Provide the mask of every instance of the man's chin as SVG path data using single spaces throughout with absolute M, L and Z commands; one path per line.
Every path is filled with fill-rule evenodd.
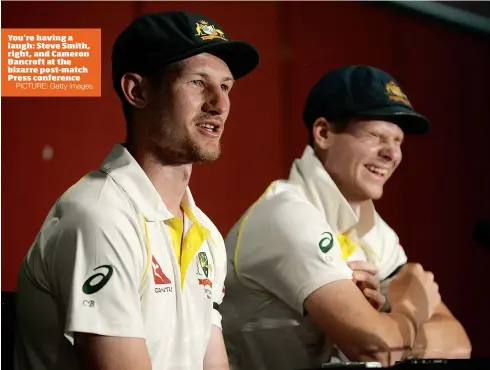
M 383 193 L 383 187 L 380 187 L 379 184 L 375 184 L 363 183 L 357 190 L 357 201 L 376 200 L 380 199 L 382 197 Z
M 221 151 L 218 147 L 218 149 L 208 150 L 201 150 L 197 153 L 196 154 L 195 162 L 198 163 L 203 163 L 216 161 L 220 157 L 221 153 Z
M 383 189 L 377 189 L 375 190 L 371 190 L 368 194 L 369 199 L 374 200 L 378 200 L 382 198 L 383 193 Z

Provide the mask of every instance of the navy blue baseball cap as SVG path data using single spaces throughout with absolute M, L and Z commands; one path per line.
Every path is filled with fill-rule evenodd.
M 165 12 L 146 14 L 134 20 L 127 28 L 123 30 L 114 43 L 112 54 L 112 67 L 113 87 L 119 95 L 121 91 L 120 83 L 122 76 L 129 72 L 144 74 L 153 72 L 157 68 L 182 60 L 201 53 L 207 53 L 217 56 L 227 64 L 234 78 L 238 79 L 246 75 L 257 67 L 259 60 L 259 54 L 254 46 L 245 41 L 231 40 L 220 26 L 210 19 L 202 15 L 183 11 L 169 11 Z
M 308 128 L 311 129 L 316 119 L 320 117 L 333 121 L 353 118 L 376 119 L 385 120 L 399 125 L 405 134 L 426 134 L 430 128 L 430 120 L 415 111 L 408 98 L 396 80 L 386 72 L 371 66 L 356 65 L 342 67 L 329 72 L 322 77 L 312 89 L 308 97 L 303 115 L 303 119 Z

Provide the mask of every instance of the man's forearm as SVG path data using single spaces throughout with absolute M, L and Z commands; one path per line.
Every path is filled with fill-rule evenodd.
M 471 344 L 467 335 L 464 329 L 443 303 L 442 302 L 439 308 L 429 321 L 423 324 L 419 329 L 412 352 L 412 356 L 416 358 L 469 358 L 471 355 Z

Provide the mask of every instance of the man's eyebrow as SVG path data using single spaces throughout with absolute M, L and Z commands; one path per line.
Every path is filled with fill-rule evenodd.
M 204 72 L 200 71 L 202 72 L 189 72 L 186 74 L 193 75 L 197 75 L 204 78 L 208 78 L 210 77 L 208 73 Z M 233 77 L 229 76 L 228 76 L 224 78 L 223 77 L 223 81 L 230 81 L 234 82 L 235 81 Z

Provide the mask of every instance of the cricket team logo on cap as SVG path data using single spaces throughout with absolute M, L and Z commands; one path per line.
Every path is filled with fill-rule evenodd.
M 203 20 L 199 20 L 199 23 L 196 23 L 196 32 L 195 36 L 199 36 L 203 40 L 209 40 L 217 38 L 227 41 L 223 32 L 215 27 L 215 26 L 208 23 L 207 21 Z
M 406 105 L 411 106 L 411 105 L 406 95 L 402 92 L 400 88 L 394 81 L 391 81 L 386 84 L 386 93 L 388 96 L 390 100 L 397 101 L 401 102 Z

